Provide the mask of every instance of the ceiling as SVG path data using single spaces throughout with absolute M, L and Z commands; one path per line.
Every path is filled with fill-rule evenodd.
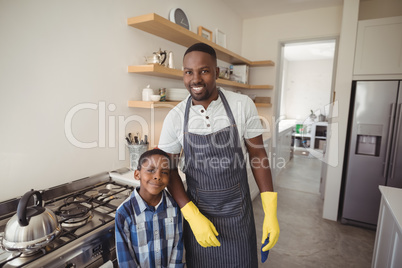
M 226 5 L 230 6 L 233 11 L 238 14 L 241 18 L 246 19 L 266 16 L 271 15 L 294 12 L 311 9 L 323 8 L 333 6 L 342 5 L 344 0 L 222 0 Z
M 344 0 L 222 0 L 226 5 L 230 6 L 233 11 L 238 14 L 241 18 L 245 19 L 261 17 L 278 14 L 288 13 L 307 10 L 342 5 Z M 289 61 L 312 60 L 329 59 L 334 57 L 335 43 L 333 42 L 326 43 L 319 42 L 314 44 L 291 44 L 286 47 L 284 57 Z

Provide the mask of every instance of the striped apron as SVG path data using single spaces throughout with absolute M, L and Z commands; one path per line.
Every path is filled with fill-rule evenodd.
M 186 175 L 186 179 L 188 186 L 187 194 L 203 215 L 207 217 L 215 226 L 219 234 L 218 239 L 221 243 L 221 247 L 212 247 L 204 248 L 199 245 L 194 236 L 187 221 L 184 221 L 184 240 L 186 251 L 186 261 L 189 268 L 197 267 L 204 268 L 210 268 L 215 267 L 219 268 L 234 267 L 244 268 L 248 267 L 253 268 L 258 267 L 256 235 L 252 205 L 247 178 L 247 172 L 237 127 L 233 115 L 225 97 L 222 92 L 218 91 L 231 124 L 224 129 L 208 135 L 200 135 L 188 132 L 189 113 L 192 99 L 189 98 L 186 107 L 184 121 L 184 148 L 185 164 L 183 170 Z

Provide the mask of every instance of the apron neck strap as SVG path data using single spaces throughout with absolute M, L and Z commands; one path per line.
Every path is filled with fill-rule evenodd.
M 218 89 L 218 93 L 224 106 L 225 110 L 230 121 L 231 125 L 236 125 L 236 123 L 233 115 L 229 105 L 226 98 L 220 89 Z M 192 99 L 191 95 L 190 95 L 187 101 L 185 110 L 184 121 L 184 126 L 183 130 L 184 132 L 188 132 L 188 124 L 189 114 L 192 103 Z

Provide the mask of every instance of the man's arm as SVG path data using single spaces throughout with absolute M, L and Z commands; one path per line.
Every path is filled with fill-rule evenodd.
M 187 204 L 190 200 L 187 195 L 185 191 L 183 183 L 178 172 L 179 154 L 168 154 L 170 157 L 171 166 L 170 179 L 169 183 L 167 187 L 170 193 L 176 202 L 179 206 L 181 208 Z
M 179 154 L 169 154 L 171 161 L 171 174 L 170 181 L 168 185 L 168 189 L 174 199 L 181 209 L 182 214 L 189 224 L 194 235 L 198 243 L 203 247 L 220 246 L 220 243 L 216 237 L 219 235 L 211 221 L 201 214 L 195 204 L 190 200 L 185 191 L 184 186 L 178 173 Z
M 247 140 L 245 140 L 246 145 L 249 155 L 250 166 L 257 184 L 261 193 L 268 191 L 273 191 L 273 185 L 270 165 L 269 164 L 269 160 L 265 150 L 263 142 L 262 135 L 258 136 Z

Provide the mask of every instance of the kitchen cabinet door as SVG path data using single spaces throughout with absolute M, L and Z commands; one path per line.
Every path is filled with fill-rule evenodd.
M 290 160 L 291 156 L 291 152 L 292 134 L 292 128 L 290 128 L 282 134 L 281 145 L 281 155 L 286 163 L 288 163 Z
M 397 268 L 402 267 L 402 254 L 400 254 L 402 250 L 402 238 L 401 221 L 399 206 L 401 200 L 400 195 L 402 190 L 391 187 L 380 186 L 380 189 L 382 196 L 379 215 L 374 249 L 372 263 L 372 268 L 380 268 L 384 267 Z
M 273 172 L 275 179 L 280 173 L 283 168 L 285 168 L 286 164 L 290 161 L 291 155 L 292 132 L 292 128 L 288 128 L 288 129 L 281 131 L 278 135 L 276 142 L 276 152 L 274 156 L 273 167 Z
M 402 16 L 394 17 L 359 21 L 358 26 L 354 67 L 354 75 L 389 75 L 402 74 Z

